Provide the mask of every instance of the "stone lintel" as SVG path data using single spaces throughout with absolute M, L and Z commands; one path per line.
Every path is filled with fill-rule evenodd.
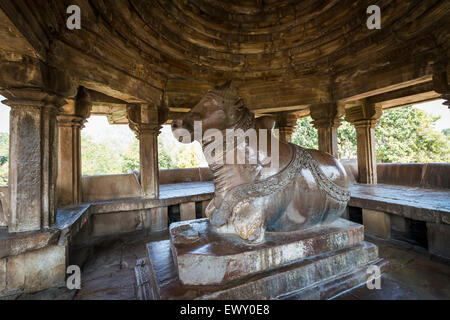
M 266 242 L 255 246 L 243 244 L 237 236 L 218 234 L 212 230 L 208 218 L 191 221 L 171 224 L 170 231 L 172 250 L 180 281 L 184 284 L 195 285 L 202 285 L 221 284 L 253 274 L 276 268 L 300 260 L 316 255 L 351 247 L 363 241 L 363 226 L 341 218 L 330 225 L 300 232 L 278 233 L 266 232 Z

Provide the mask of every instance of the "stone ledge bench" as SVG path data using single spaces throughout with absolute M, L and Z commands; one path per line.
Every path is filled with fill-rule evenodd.
M 377 168 L 379 184 L 375 185 L 370 185 L 354 183 L 351 187 L 351 198 L 348 205 L 350 212 L 354 207 L 362 209 L 362 220 L 367 232 L 381 238 L 388 239 L 394 234 L 402 236 L 415 231 L 415 236 L 424 238 L 429 252 L 446 259 L 450 259 L 450 164 L 378 164 Z M 343 164 L 353 180 L 358 178 L 354 176 L 356 169 L 347 164 Z M 418 222 L 422 223 L 421 231 L 412 230 L 412 225 L 418 226 Z
M 146 199 L 138 197 L 104 201 L 95 201 L 78 205 L 62 207 L 58 208 L 55 225 L 49 229 L 31 232 L 9 233 L 6 226 L 0 226 L 0 298 L 18 295 L 22 293 L 33 292 L 53 287 L 63 286 L 66 278 L 66 268 L 68 264 L 82 265 L 89 253 L 85 248 L 106 237 L 142 231 L 162 231 L 168 229 L 168 209 L 172 206 L 179 206 L 179 220 L 191 220 L 199 217 L 196 204 L 201 204 L 202 215 L 207 203 L 212 199 L 214 192 L 214 186 L 211 181 L 160 185 L 160 197 L 156 199 Z
M 66 267 L 70 241 L 82 228 L 89 218 L 90 214 L 89 209 L 89 205 L 79 205 L 59 209 L 56 218 L 56 224 L 51 228 L 39 231 L 35 231 L 15 233 L 9 233 L 7 227 L 0 227 L 0 298 L 17 295 L 22 293 L 33 292 L 45 289 L 64 285 L 66 274 Z

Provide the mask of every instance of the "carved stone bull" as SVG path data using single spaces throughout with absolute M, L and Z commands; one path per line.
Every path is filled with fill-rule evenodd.
M 271 136 L 274 122 L 271 118 L 265 117 L 255 119 L 254 115 L 244 105 L 232 83 L 232 82 L 212 88 L 191 111 L 181 119 L 173 122 L 172 129 L 175 136 L 179 136 L 181 128 L 187 130 L 194 138 L 194 121 L 201 121 L 204 135 L 199 139 L 204 151 L 214 140 L 208 133 L 208 129 L 216 129 L 225 134 L 231 129 L 241 129 L 245 132 L 252 129 L 256 130 L 258 143 L 251 144 L 246 138 L 241 145 L 224 146 L 223 152 L 216 152 L 211 159 L 207 159 L 214 176 L 215 193 L 214 197 L 207 207 L 206 214 L 215 230 L 221 233 L 235 233 L 250 243 L 259 243 L 263 241 L 265 231 L 283 232 L 308 229 L 321 224 L 328 224 L 340 217 L 345 209 L 349 199 L 348 182 L 345 171 L 338 161 L 331 155 L 317 150 L 305 149 L 296 145 L 263 137 L 259 129 L 268 129 L 269 133 L 267 137 Z M 245 164 L 229 163 L 225 158 L 231 152 L 238 151 L 244 149 L 247 155 Z M 272 166 L 276 150 L 277 145 L 279 151 L 278 166 Z M 259 146 L 262 139 L 267 139 L 267 150 Z M 247 163 L 251 155 L 256 155 L 256 163 Z

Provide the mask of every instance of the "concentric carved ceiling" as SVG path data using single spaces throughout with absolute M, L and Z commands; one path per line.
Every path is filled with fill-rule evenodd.
M 445 0 L 380 0 L 374 1 L 316 0 L 126 0 L 30 1 L 19 0 L 11 7 L 0 5 L 14 23 L 14 10 L 28 8 L 18 19 L 29 19 L 28 40 L 45 59 L 58 66 L 66 65 L 83 80 L 83 84 L 91 88 L 128 101 L 157 100 L 165 95 L 169 105 L 174 108 L 190 107 L 210 85 L 234 78 L 252 109 L 302 106 L 308 104 L 360 94 L 364 89 L 359 79 L 364 79 L 371 90 L 390 85 L 389 76 L 397 81 L 411 80 L 427 73 L 427 66 L 433 58 L 437 47 L 448 42 L 450 2 Z M 66 7 L 71 4 L 79 4 L 82 14 L 82 30 L 66 29 Z M 367 7 L 372 4 L 379 5 L 382 15 L 382 30 L 370 30 L 366 27 Z M 398 68 L 402 72 L 399 79 L 391 72 Z M 116 71 L 126 74 L 131 79 L 124 81 Z M 120 90 L 129 92 L 131 96 L 119 96 Z M 374 83 L 370 78 L 369 74 L 375 77 Z

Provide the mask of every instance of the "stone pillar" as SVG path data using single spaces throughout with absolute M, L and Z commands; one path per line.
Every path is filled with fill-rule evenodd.
M 81 166 L 81 131 L 87 118 L 90 116 L 91 104 L 88 92 L 85 88 L 80 87 L 76 98 L 63 107 L 63 111 L 58 115 L 59 147 L 58 153 L 59 157 L 58 166 L 57 191 L 58 206 L 78 204 L 82 201 L 81 182 L 82 173 Z
M 338 157 L 337 129 L 341 123 L 341 112 L 339 112 L 337 104 L 333 103 L 323 103 L 325 104 L 312 105 L 310 108 L 310 114 L 313 120 L 312 124 L 318 131 L 318 146 L 320 151 L 326 152 L 334 156 L 334 157 Z
M 157 208 L 152 208 L 150 212 L 151 216 L 150 220 L 150 231 L 153 232 L 157 232 L 167 230 L 168 226 L 168 207 L 159 207 Z
M 294 114 L 292 114 L 285 112 L 281 112 L 277 114 L 276 127 L 279 131 L 279 139 L 282 141 L 286 142 L 290 142 L 291 141 L 291 137 L 294 131 L 296 126 L 297 118 Z
M 196 219 L 196 213 L 195 202 L 187 202 L 185 203 L 181 203 L 180 206 L 180 219 L 181 221 L 192 220 Z
M 140 182 L 142 190 L 142 196 L 146 198 L 159 198 L 159 180 L 158 157 L 158 142 L 157 140 L 161 127 L 158 122 L 158 111 L 156 105 L 142 104 L 140 105 L 131 105 L 127 107 L 127 115 L 130 127 L 136 134 L 137 138 L 139 139 L 140 159 Z
M 373 104 L 360 103 L 361 104 L 347 108 L 345 111 L 346 116 L 346 120 L 353 124 L 355 126 L 357 138 L 357 154 L 359 182 L 369 184 L 377 184 L 376 156 L 374 134 L 374 128 L 382 113 L 381 106 L 377 106 Z
M 366 209 L 363 208 L 362 211 L 363 219 L 363 223 L 365 231 L 380 238 L 385 239 L 390 238 L 391 232 L 391 228 L 390 215 L 384 212 Z
M 56 213 L 56 188 L 57 166 L 57 151 L 58 141 L 56 115 L 59 107 L 66 102 L 62 99 L 45 93 L 39 90 L 23 89 L 9 90 L 8 100 L 2 102 L 11 107 L 10 120 L 10 145 L 9 182 L 10 198 L 8 224 L 9 232 L 18 232 L 38 230 L 49 227 L 54 224 Z

